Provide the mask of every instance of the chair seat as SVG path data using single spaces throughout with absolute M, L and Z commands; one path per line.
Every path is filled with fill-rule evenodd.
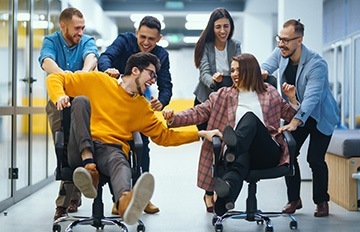
M 283 165 L 267 169 L 261 170 L 252 170 L 250 171 L 248 176 L 246 179 L 247 182 L 253 181 L 257 181 L 261 179 L 272 179 L 281 177 L 287 175 L 291 170 L 288 164 L 285 164 Z

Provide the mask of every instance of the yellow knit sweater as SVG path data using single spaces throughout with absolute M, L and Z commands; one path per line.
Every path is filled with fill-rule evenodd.
M 132 139 L 132 131 L 138 131 L 150 137 L 152 141 L 159 145 L 166 146 L 175 146 L 199 140 L 198 135 L 196 130 L 190 131 L 175 131 L 167 128 L 167 126 L 156 117 L 148 102 L 145 97 L 138 95 L 131 97 L 118 83 L 116 79 L 110 77 L 106 74 L 101 72 L 80 72 L 76 73 L 57 73 L 51 74 L 46 78 L 47 89 L 51 100 L 56 104 L 57 100 L 60 96 L 67 95 L 71 97 L 81 96 L 85 96 L 90 100 L 91 110 L 91 114 L 90 127 L 93 140 L 99 140 L 105 143 L 121 144 L 126 155 L 130 149 L 128 141 Z

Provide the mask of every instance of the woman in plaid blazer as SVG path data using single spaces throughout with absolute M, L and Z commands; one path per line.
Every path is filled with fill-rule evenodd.
M 207 130 L 214 129 L 224 130 L 226 126 L 236 127 L 236 135 L 237 143 L 236 147 L 228 146 L 227 152 L 235 153 L 235 160 L 232 165 L 234 175 L 226 173 L 222 177 L 231 187 L 231 196 L 218 197 L 215 204 L 215 212 L 219 215 L 226 212 L 225 203 L 230 201 L 234 202 L 240 192 L 242 186 L 242 182 L 245 178 L 249 169 L 260 169 L 267 168 L 283 164 L 289 161 L 289 152 L 280 132 L 283 130 L 294 130 L 298 127 L 291 121 L 300 104 L 296 101 L 294 85 L 283 84 L 282 89 L 289 98 L 291 104 L 287 103 L 273 86 L 263 82 L 259 64 L 255 57 L 250 54 L 244 53 L 234 57 L 231 63 L 231 76 L 234 83 L 232 87 L 224 87 L 211 94 L 208 101 L 176 114 L 171 110 L 167 110 L 163 111 L 163 115 L 167 122 L 169 127 L 178 127 L 198 124 L 208 121 Z M 198 169 L 198 175 L 197 186 L 207 191 L 214 191 L 216 179 L 212 175 L 213 154 L 212 141 L 204 140 L 202 145 Z M 280 128 L 280 119 L 284 119 L 288 124 Z M 255 146 L 257 151 L 256 160 L 253 153 Z M 217 207 L 217 202 L 224 202 L 222 206 Z M 269 157 L 269 154 L 277 154 L 279 156 Z M 226 202 L 220 199 L 227 198 Z M 242 159 L 247 156 L 246 160 Z M 273 152 L 269 151 L 270 148 Z

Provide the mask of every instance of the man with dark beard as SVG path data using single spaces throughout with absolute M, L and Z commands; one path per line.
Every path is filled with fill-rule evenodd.
M 43 41 L 39 59 L 40 66 L 49 74 L 59 72 L 91 71 L 96 68 L 98 56 L 98 51 L 93 37 L 88 36 L 83 34 L 85 26 L 85 20 L 82 13 L 77 8 L 66 8 L 60 13 L 59 22 L 61 30 L 45 37 Z M 77 212 L 77 208 L 81 205 L 81 192 L 76 188 L 72 182 L 66 181 L 61 181 L 60 185 L 59 194 L 56 200 L 56 211 L 54 216 L 54 220 L 67 215 L 67 212 Z M 61 127 L 61 120 L 60 113 L 50 100 L 45 108 L 48 116 L 51 129 L 53 136 Z
M 328 72 L 327 62 L 318 54 L 310 50 L 303 43 L 304 29 L 304 25 L 298 20 L 291 19 L 284 23 L 281 31 L 276 37 L 278 45 L 267 60 L 260 66 L 263 70 L 263 78 L 279 69 L 280 84 L 286 82 L 296 87 L 296 96 L 301 105 L 300 108 L 294 118 L 298 123 L 297 130 L 292 132 L 297 144 L 297 156 L 306 138 L 310 135 L 310 140 L 307 155 L 307 160 L 312 171 L 313 183 L 313 200 L 316 205 L 314 216 L 319 217 L 328 216 L 329 212 L 328 203 L 329 199 L 328 188 L 328 169 L 325 160 L 325 155 L 335 126 L 339 121 L 339 109 L 329 87 Z M 301 181 L 299 165 L 297 159 L 294 161 L 295 169 L 295 175 L 285 177 L 287 187 L 288 203 L 283 209 L 283 213 L 293 214 L 297 209 L 302 209 L 302 204 L 300 196 L 300 185 Z
M 150 92 L 148 88 L 145 94 L 149 101 L 153 110 L 160 111 L 169 104 L 172 94 L 172 87 L 170 69 L 169 54 L 165 49 L 157 44 L 162 39 L 161 30 L 161 23 L 156 17 L 150 16 L 145 16 L 140 22 L 138 28 L 135 33 L 129 32 L 121 33 L 107 49 L 100 55 L 98 65 L 99 71 L 102 71 L 115 78 L 119 78 L 124 72 L 126 63 L 129 57 L 133 54 L 140 52 L 148 52 L 157 56 L 161 63 L 161 68 L 158 73 L 157 85 L 159 90 L 158 97 L 149 96 Z M 144 172 L 148 172 L 150 169 L 150 159 L 149 138 L 142 134 L 143 146 L 143 153 L 141 167 Z M 157 213 L 161 210 L 150 201 L 148 205 L 145 209 L 144 212 L 148 214 L 153 214 Z M 112 210 L 112 214 L 117 214 L 115 203 Z
M 73 180 L 75 184 L 86 197 L 94 199 L 97 195 L 97 189 L 99 177 L 99 172 L 109 176 L 118 213 L 126 223 L 130 225 L 135 224 L 152 197 L 154 189 L 154 177 L 147 172 L 143 173 L 133 186 L 131 186 L 131 171 L 128 159 L 130 148 L 128 141 L 133 139 L 132 132 L 138 131 L 151 138 L 154 143 L 164 146 L 176 146 L 197 141 L 201 137 L 210 141 L 214 135 L 222 136 L 218 129 L 208 131 L 188 130 L 176 131 L 168 128 L 156 115 L 144 95 L 147 88 L 156 83 L 157 73 L 160 69 L 160 60 L 154 55 L 147 52 L 141 52 L 131 55 L 126 64 L 123 78 L 115 79 L 102 72 L 60 73 L 51 74 L 46 79 L 48 94 L 59 111 L 71 105 L 71 121 L 68 148 L 68 158 L 70 167 L 74 169 Z M 70 97 L 74 98 L 70 104 Z

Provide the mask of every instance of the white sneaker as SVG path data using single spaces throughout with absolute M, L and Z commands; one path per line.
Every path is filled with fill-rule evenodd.
M 76 168 L 73 174 L 73 181 L 76 186 L 81 192 L 85 197 L 94 199 L 97 195 L 97 190 L 94 186 L 92 177 L 88 170 L 83 167 L 80 167 Z
M 133 187 L 131 199 L 124 213 L 123 219 L 126 224 L 132 225 L 136 223 L 149 202 L 153 194 L 154 190 L 154 178 L 150 173 L 146 172 L 147 173 L 143 173 L 137 181 L 134 187 Z

